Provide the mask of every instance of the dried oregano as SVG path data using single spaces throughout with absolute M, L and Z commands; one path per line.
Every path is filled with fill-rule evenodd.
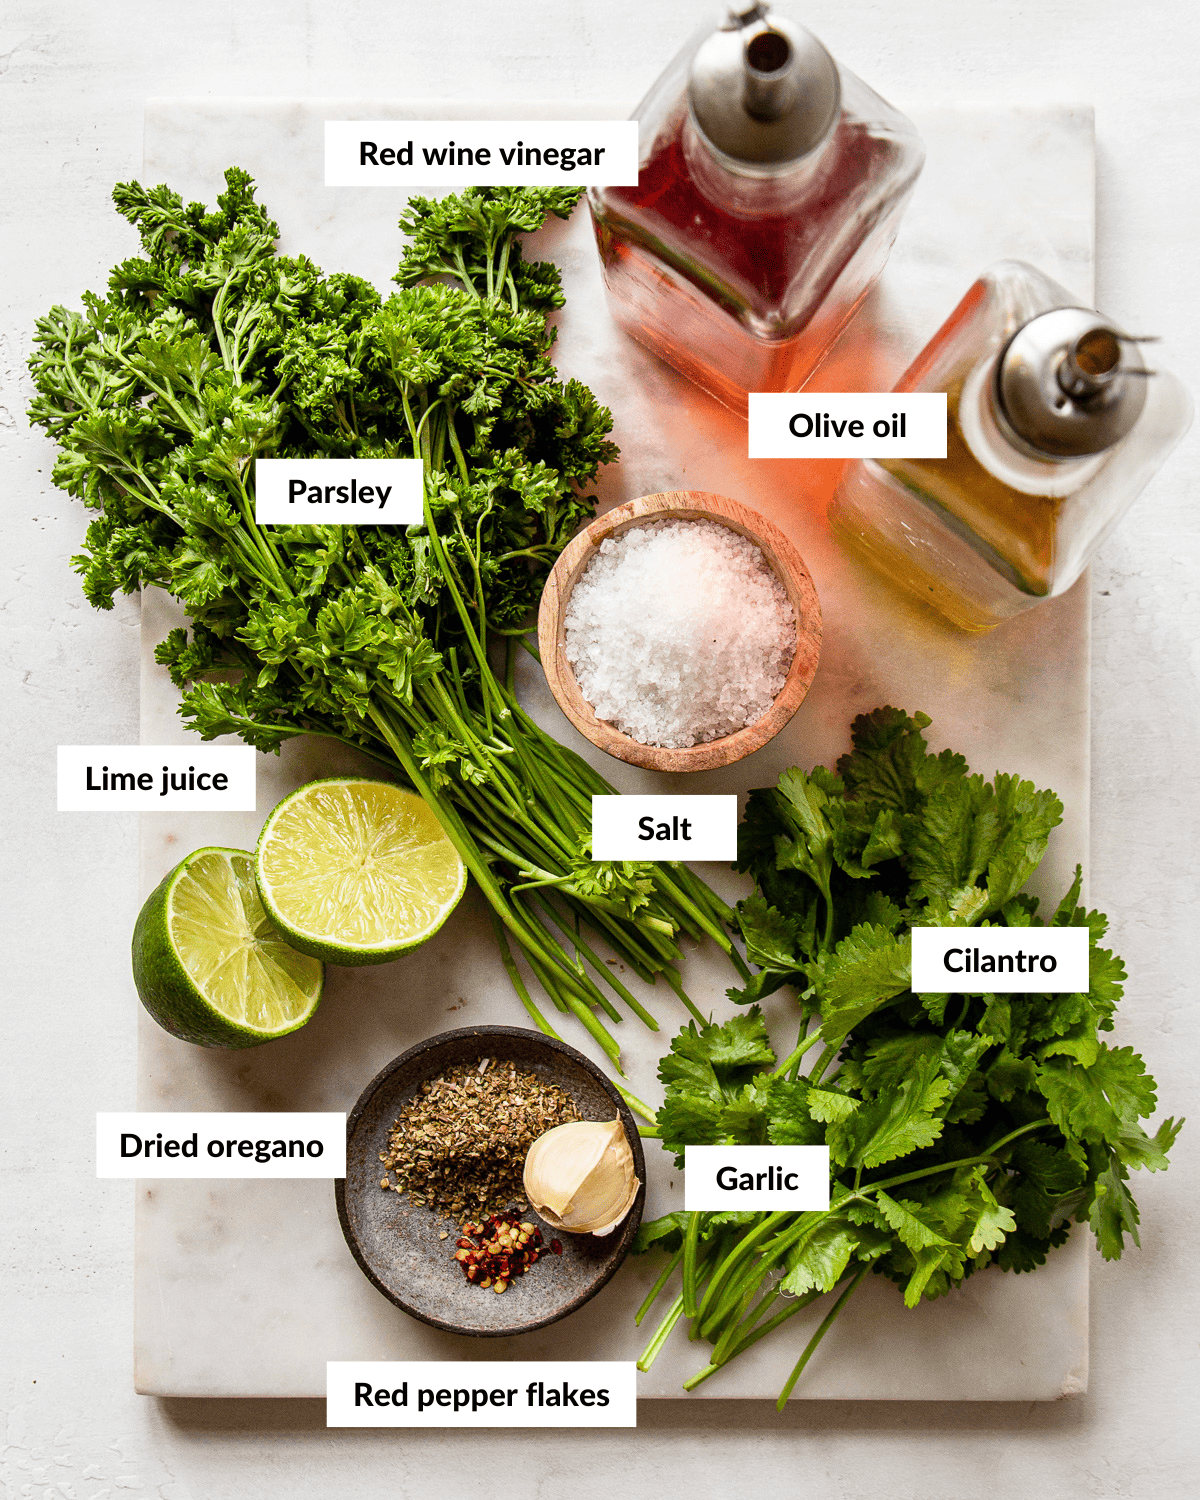
M 462 1224 L 483 1219 L 515 1205 L 524 1210 L 523 1165 L 530 1144 L 549 1129 L 581 1118 L 573 1101 L 562 1089 L 518 1068 L 515 1063 L 484 1058 L 477 1063 L 457 1066 L 422 1084 L 417 1096 L 403 1109 L 389 1133 L 387 1151 L 380 1158 L 386 1172 L 380 1187 L 408 1193 L 414 1204 L 432 1208 Z

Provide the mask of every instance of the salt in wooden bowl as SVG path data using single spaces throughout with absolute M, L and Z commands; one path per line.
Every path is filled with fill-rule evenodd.
M 669 772 L 688 772 L 724 767 L 760 749 L 789 722 L 809 690 L 817 669 L 822 635 L 820 606 L 810 574 L 794 546 L 770 521 L 730 498 L 703 491 L 675 491 L 649 495 L 620 506 L 599 517 L 575 537 L 560 556 L 545 586 L 539 607 L 538 634 L 541 663 L 554 698 L 573 725 L 594 744 L 615 757 L 640 767 Z M 603 542 L 632 528 L 666 520 L 708 520 L 724 525 L 756 544 L 787 594 L 796 618 L 797 647 L 783 687 L 764 716 L 732 734 L 686 748 L 665 748 L 639 742 L 598 717 L 581 692 L 565 652 L 565 617 L 571 592 Z

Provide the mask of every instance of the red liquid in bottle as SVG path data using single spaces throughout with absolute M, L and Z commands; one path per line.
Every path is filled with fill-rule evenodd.
M 783 177 L 765 179 L 732 172 L 714 160 L 682 114 L 641 169 L 638 187 L 594 189 L 591 200 L 597 240 L 616 319 L 628 332 L 727 405 L 745 413 L 747 391 L 796 390 L 808 378 L 883 267 L 920 161 L 908 169 L 904 144 L 845 114 L 813 159 Z

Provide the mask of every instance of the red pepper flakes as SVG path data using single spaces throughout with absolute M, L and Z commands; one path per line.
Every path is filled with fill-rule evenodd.
M 542 1255 L 543 1237 L 540 1230 L 527 1221 L 521 1221 L 515 1213 L 491 1215 L 483 1224 L 468 1223 L 463 1225 L 463 1236 L 457 1240 L 455 1254 L 466 1279 L 474 1284 L 503 1293 L 513 1278 L 524 1274 Z M 561 1253 L 561 1245 L 555 1240 L 551 1248 L 557 1247 L 554 1253 Z
M 549 1249 L 556 1255 L 562 1255 L 562 1247 L 561 1242 L 557 1239 L 551 1239 Z

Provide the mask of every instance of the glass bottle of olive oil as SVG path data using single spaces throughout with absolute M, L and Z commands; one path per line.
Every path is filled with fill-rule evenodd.
M 1147 370 L 1136 341 L 1029 264 L 1006 260 L 985 271 L 895 388 L 947 393 L 947 458 L 871 460 L 850 465 L 830 505 L 830 526 L 843 544 L 965 630 L 979 632 L 1071 587 L 1121 516 L 1188 428 L 1193 408 L 1186 389 L 1167 372 Z

